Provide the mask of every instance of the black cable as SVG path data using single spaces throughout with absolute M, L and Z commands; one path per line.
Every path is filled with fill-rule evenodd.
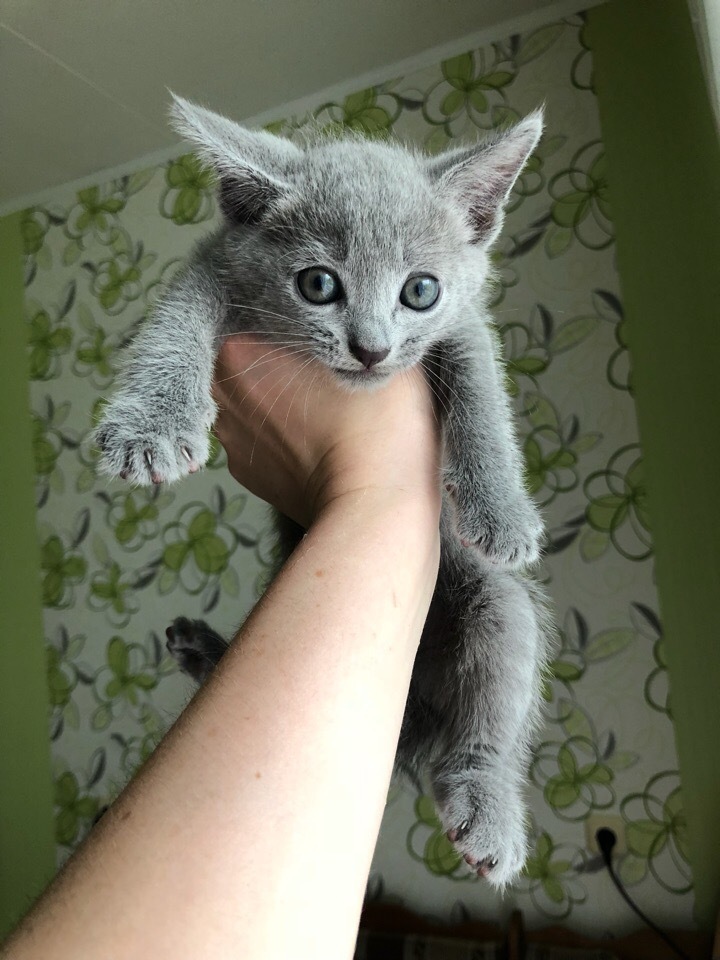
M 616 843 L 616 835 L 611 829 L 602 827 L 596 831 L 596 840 L 608 872 L 614 884 L 625 901 L 643 922 L 667 943 L 674 952 L 683 960 L 691 959 L 654 923 L 645 915 L 629 896 L 615 872 L 612 861 L 612 851 Z

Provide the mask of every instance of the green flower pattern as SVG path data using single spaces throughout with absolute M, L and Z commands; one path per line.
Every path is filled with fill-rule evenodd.
M 574 241 L 579 241 L 587 249 L 602 250 L 611 245 L 614 239 L 609 203 L 606 163 L 602 144 L 598 142 L 581 148 L 572 159 L 570 168 L 554 176 L 549 183 L 549 190 L 553 200 L 545 241 L 547 255 L 553 259 L 566 252 Z
M 626 826 L 628 852 L 619 868 L 620 877 L 628 884 L 641 882 L 649 873 L 660 886 L 679 894 L 687 893 L 692 888 L 687 841 L 687 824 L 682 799 L 682 792 L 676 771 L 657 773 L 646 785 L 644 791 L 628 795 L 622 802 L 621 809 Z
M 58 764 L 58 769 L 55 776 L 55 808 L 56 812 L 55 827 L 56 841 L 61 848 L 71 849 L 82 840 L 100 812 L 101 804 L 98 795 L 91 792 L 101 779 L 106 770 L 106 754 L 104 748 L 97 748 L 89 759 L 87 772 L 70 770 L 65 763 Z
M 54 742 L 61 736 L 66 724 L 76 731 L 80 726 L 80 714 L 73 693 L 78 685 L 87 679 L 82 667 L 77 662 L 77 657 L 82 651 L 87 638 L 79 634 L 71 638 L 62 626 L 57 632 L 56 639 L 46 645 L 47 667 L 47 676 L 50 710 L 50 737 Z
M 112 257 L 102 260 L 98 263 L 86 262 L 82 265 L 92 276 L 90 291 L 97 299 L 99 304 L 107 314 L 116 315 L 125 310 L 129 303 L 138 299 L 143 291 L 143 272 L 155 262 L 156 254 L 145 254 L 142 240 Z
M 76 240 L 88 234 L 94 234 L 104 242 L 108 242 L 108 238 L 116 223 L 117 215 L 125 208 L 126 198 L 118 183 L 114 182 L 104 187 L 94 186 L 79 191 L 77 195 L 77 205 L 69 212 L 64 231 L 68 237 Z
M 112 528 L 117 543 L 125 550 L 136 551 L 146 543 L 156 539 L 160 531 L 160 513 L 171 504 L 174 498 L 172 493 L 154 487 L 149 492 L 143 489 L 136 490 L 129 493 L 119 492 L 113 496 L 101 491 L 96 495 L 106 506 L 106 523 Z
M 37 507 L 44 507 L 52 491 L 61 495 L 64 491 L 64 475 L 57 464 L 63 449 L 75 450 L 80 446 L 75 432 L 64 426 L 70 413 L 71 404 L 67 401 L 56 407 L 51 397 L 46 395 L 43 402 L 37 405 L 42 412 L 32 412 L 32 444 L 36 481 Z
M 45 607 L 67 608 L 72 605 L 74 598 L 74 587 L 84 579 L 87 569 L 87 563 L 84 557 L 75 551 L 79 544 L 78 540 L 66 546 L 61 537 L 53 533 L 41 545 L 42 596 Z
M 533 903 L 545 915 L 561 921 L 569 915 L 575 905 L 584 903 L 587 899 L 587 893 L 578 879 L 578 874 L 585 868 L 586 858 L 580 847 L 573 849 L 570 845 L 556 844 L 548 832 L 542 830 L 537 837 L 524 869 L 524 884 Z
M 165 546 L 157 564 L 157 588 L 162 595 L 180 589 L 188 595 L 202 595 L 202 612 L 208 612 L 216 606 L 222 590 L 231 596 L 237 596 L 239 588 L 237 577 L 229 562 L 237 547 L 253 548 L 257 557 L 262 535 L 251 528 L 233 522 L 245 507 L 247 499 L 243 494 L 228 501 L 221 488 L 216 487 L 212 497 L 218 505 L 217 513 L 200 503 L 189 503 L 184 507 L 176 521 L 169 524 L 164 531 Z
M 689 922 L 691 886 L 681 789 L 676 769 L 662 632 L 653 585 L 651 527 L 634 411 L 626 318 L 617 290 L 610 188 L 593 91 L 592 65 L 583 14 L 452 56 L 411 76 L 398 77 L 268 124 L 270 131 L 301 140 L 309 125 L 327 135 L 398 136 L 431 152 L 464 143 L 513 122 L 547 99 L 547 131 L 510 198 L 504 233 L 493 255 L 495 282 L 491 298 L 525 460 L 527 482 L 548 520 L 549 543 L 541 574 L 556 605 L 559 641 L 545 675 L 546 724 L 530 766 L 531 854 L 514 894 L 532 916 L 592 923 L 593 876 L 602 866 L 584 846 L 584 824 L 597 811 L 623 817 L 628 848 L 619 865 L 624 880 L 648 891 L 680 927 Z M 187 699 L 189 687 L 164 648 L 164 629 L 176 615 L 204 616 L 230 633 L 265 586 L 274 561 L 274 544 L 265 509 L 235 487 L 215 439 L 207 471 L 169 489 L 133 489 L 97 476 L 89 434 L 117 374 L 119 353 L 188 252 L 218 218 L 211 173 L 189 154 L 162 165 L 74 192 L 60 189 L 52 203 L 25 211 L 21 226 L 26 258 L 26 316 L 50 704 L 50 733 L 56 765 L 56 832 L 60 859 L 79 843 L 95 819 L 143 762 Z M 489 904 L 487 886 L 470 873 L 443 832 L 429 795 L 398 786 L 391 797 L 373 869 L 374 887 L 413 903 L 416 888 L 441 911 L 483 912 Z
M 340 136 L 346 131 L 354 131 L 369 137 L 384 139 L 390 134 L 394 121 L 401 110 L 396 98 L 386 95 L 380 88 L 368 88 L 345 98 L 341 103 L 325 103 L 314 112 L 314 122 L 322 124 L 323 134 Z
M 96 322 L 90 309 L 82 303 L 77 308 L 78 324 L 84 334 L 77 342 L 73 366 L 73 371 L 77 377 L 90 377 L 94 386 L 104 389 L 112 383 L 117 373 L 116 364 L 120 341 L 119 337 L 110 335 L 104 327 Z
M 603 555 L 611 544 L 623 556 L 631 560 L 646 560 L 652 553 L 652 546 L 642 459 L 637 444 L 631 444 L 617 451 L 610 460 L 606 469 L 594 472 L 585 480 L 584 489 L 589 502 L 586 511 L 587 528 L 582 536 L 580 546 L 583 559 L 592 561 Z
M 215 204 L 213 190 L 215 179 L 211 171 L 202 165 L 193 154 L 186 154 L 168 164 L 165 175 L 166 185 L 160 200 L 160 211 L 163 217 L 167 217 L 174 223 L 180 226 L 199 223 L 212 218 L 215 211 Z
M 514 81 L 514 71 L 500 68 L 497 62 L 490 64 L 485 62 L 484 58 L 469 52 L 445 61 L 440 66 L 446 84 L 450 89 L 443 93 L 439 106 L 440 114 L 445 118 L 452 118 L 464 113 L 470 118 L 483 119 L 490 111 L 490 104 L 495 94 L 500 103 L 505 106 L 504 88 Z
M 63 293 L 60 307 L 50 313 L 39 304 L 31 300 L 26 300 L 26 309 L 29 326 L 28 341 L 31 380 L 48 380 L 57 377 L 61 371 L 61 358 L 69 349 L 72 343 L 73 335 L 68 316 L 75 299 L 76 283 L 71 281 Z
M 545 743 L 539 748 L 536 760 L 537 768 L 550 759 L 552 763 L 551 775 L 536 774 L 542 786 L 545 800 L 557 815 L 569 820 L 583 820 L 594 810 L 604 810 L 614 805 L 615 796 L 611 786 L 614 776 L 613 771 L 604 763 L 591 742 L 582 737 L 572 737 L 561 743 Z M 583 753 L 590 753 L 590 757 L 582 756 Z M 556 754 L 552 748 L 557 748 Z
M 75 776 L 71 771 L 66 771 L 55 782 L 56 827 L 55 832 L 57 843 L 69 847 L 74 846 L 83 836 L 92 823 L 99 810 L 99 799 L 82 792 Z

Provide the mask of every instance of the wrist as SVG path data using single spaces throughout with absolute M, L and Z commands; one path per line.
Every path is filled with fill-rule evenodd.
M 336 481 L 323 487 L 313 499 L 312 518 L 308 526 L 310 527 L 327 518 L 340 522 L 386 526 L 395 533 L 410 533 L 432 541 L 439 536 L 439 528 L 441 501 L 439 482 L 423 486 L 414 482 L 403 485 L 394 483 L 372 484 L 356 484 Z
M 322 459 L 306 483 L 304 501 L 307 506 L 310 524 L 330 510 L 357 510 L 369 514 L 392 514 L 396 511 L 414 513 L 418 523 L 428 522 L 433 530 L 438 530 L 441 506 L 439 452 L 432 436 L 435 456 L 427 456 L 427 449 L 419 454 L 416 449 L 401 455 L 396 451 L 383 451 L 379 459 L 368 455 L 359 459 L 356 453 L 345 464 L 340 457 Z
M 368 556 L 381 557 L 385 563 L 390 553 L 408 573 L 415 566 L 415 574 L 421 582 L 425 577 L 433 590 L 436 579 L 440 553 L 440 535 L 439 528 L 441 499 L 438 490 L 423 491 L 392 486 L 378 487 L 367 487 L 339 490 L 323 499 L 310 526 L 311 533 L 333 529 L 346 539 L 348 552 L 359 557 L 367 543 L 373 544 Z

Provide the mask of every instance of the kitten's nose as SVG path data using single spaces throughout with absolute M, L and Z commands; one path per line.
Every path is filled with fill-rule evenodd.
M 388 356 L 390 352 L 390 348 L 376 351 L 369 350 L 359 344 L 353 340 L 349 340 L 349 348 L 352 354 L 369 370 Z

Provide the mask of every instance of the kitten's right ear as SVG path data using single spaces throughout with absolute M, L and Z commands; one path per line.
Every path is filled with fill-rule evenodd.
M 284 178 L 285 171 L 303 152 L 289 141 L 263 131 L 248 130 L 228 119 L 171 93 L 174 101 L 170 109 L 171 124 L 176 131 L 195 145 L 197 154 L 215 170 L 219 181 L 218 192 L 221 209 L 227 218 L 235 222 L 258 223 L 270 208 L 293 192 Z

